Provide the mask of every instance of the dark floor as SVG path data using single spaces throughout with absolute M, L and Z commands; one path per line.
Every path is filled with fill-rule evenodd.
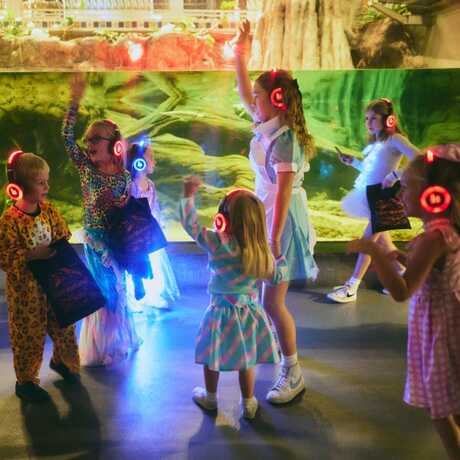
M 51 393 L 53 402 L 47 405 L 23 405 L 13 394 L 15 379 L 12 366 L 12 355 L 8 345 L 6 320 L 3 305 L 0 329 L 0 460 L 37 459 L 172 459 L 252 459 L 431 460 L 445 459 L 440 444 L 424 412 L 404 405 L 402 398 L 405 370 L 406 308 L 373 290 L 361 289 L 357 304 L 337 305 L 326 302 L 320 290 L 289 292 L 289 305 L 297 321 L 299 352 L 308 389 L 304 396 L 283 408 L 272 407 L 263 399 L 277 371 L 274 366 L 262 365 L 257 368 L 256 395 L 262 403 L 258 418 L 252 423 L 239 420 L 238 407 L 239 395 L 236 373 L 223 373 L 219 389 L 219 412 L 215 418 L 206 415 L 192 403 L 190 396 L 192 387 L 201 383 L 201 368 L 193 363 L 194 338 L 207 298 L 203 287 L 187 290 L 171 311 L 160 311 L 155 318 L 146 319 L 137 313 L 137 326 L 145 344 L 130 360 L 115 368 L 82 370 L 82 386 L 68 387 L 44 364 L 41 375 L 43 386 Z M 48 343 L 45 364 L 50 359 Z

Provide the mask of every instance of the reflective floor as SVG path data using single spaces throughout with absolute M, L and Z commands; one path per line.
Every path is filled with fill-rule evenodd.
M 82 386 L 67 386 L 48 367 L 51 346 L 48 342 L 41 374 L 42 384 L 51 394 L 53 402 L 43 405 L 23 405 L 13 394 L 15 380 L 7 335 L 5 305 L 0 308 L 0 460 L 33 459 L 105 459 L 109 460 L 128 459 L 225 459 L 400 460 L 440 460 L 445 458 L 440 444 L 425 413 L 407 406 L 402 401 L 405 373 L 406 307 L 374 291 L 361 289 L 357 304 L 338 305 L 327 302 L 321 290 L 289 292 L 288 303 L 297 321 L 299 352 L 308 389 L 304 395 L 285 407 L 273 407 L 264 401 L 265 394 L 277 372 L 276 366 L 262 365 L 257 368 L 256 395 L 261 403 L 258 417 L 251 423 L 239 419 L 237 373 L 222 373 L 218 394 L 219 408 L 217 417 L 208 416 L 191 402 L 191 389 L 202 382 L 200 366 L 194 364 L 194 338 L 207 298 L 204 288 L 186 291 L 170 311 L 160 311 L 150 319 L 136 313 L 136 324 L 144 342 L 139 352 L 118 367 L 82 370 Z

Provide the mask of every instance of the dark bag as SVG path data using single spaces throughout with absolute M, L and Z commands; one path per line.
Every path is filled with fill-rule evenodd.
M 392 187 L 382 188 L 382 183 L 367 186 L 367 196 L 371 217 L 372 232 L 376 233 L 388 230 L 401 229 L 411 229 L 410 223 L 406 215 L 403 204 L 397 196 L 400 188 L 400 183 L 398 180 Z
M 124 207 L 113 208 L 109 214 L 109 246 L 113 253 L 115 259 L 122 269 L 127 271 L 132 275 L 135 287 L 135 296 L 137 300 L 145 295 L 141 279 L 153 279 L 149 258 L 149 254 L 167 246 L 167 241 L 156 219 L 152 215 L 147 198 L 137 198 L 131 197 Z
M 89 271 L 69 242 L 65 239 L 61 239 L 49 246 L 57 252 L 54 256 L 48 259 L 33 260 L 28 262 L 28 266 L 37 281 L 45 293 L 60 327 L 64 328 L 89 315 L 105 305 L 106 301 L 104 297 Z

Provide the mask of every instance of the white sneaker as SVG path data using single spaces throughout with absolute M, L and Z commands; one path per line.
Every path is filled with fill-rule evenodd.
M 386 288 L 383 288 L 381 292 L 383 295 L 390 295 L 390 291 Z
M 305 389 L 305 383 L 299 363 L 291 367 L 282 367 L 278 379 L 272 388 L 268 393 L 266 399 L 273 404 L 284 404 L 289 402 L 292 400 Z
M 257 399 L 254 397 L 248 401 L 241 400 L 240 402 L 241 412 L 241 416 L 246 419 L 250 420 L 254 419 L 259 406 L 258 403 Z
M 195 387 L 192 392 L 192 400 L 200 407 L 205 410 L 209 411 L 213 411 L 217 410 L 217 400 L 212 400 L 208 397 L 206 389 L 201 387 Z
M 356 301 L 357 295 L 357 290 L 350 287 L 349 285 L 345 284 L 336 288 L 331 292 L 327 294 L 327 298 L 335 302 L 340 303 L 347 303 Z

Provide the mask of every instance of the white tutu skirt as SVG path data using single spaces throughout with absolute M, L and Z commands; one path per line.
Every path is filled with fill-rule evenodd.
M 354 188 L 342 199 L 341 204 L 342 210 L 351 217 L 370 219 L 370 212 L 365 188 L 363 189 Z

